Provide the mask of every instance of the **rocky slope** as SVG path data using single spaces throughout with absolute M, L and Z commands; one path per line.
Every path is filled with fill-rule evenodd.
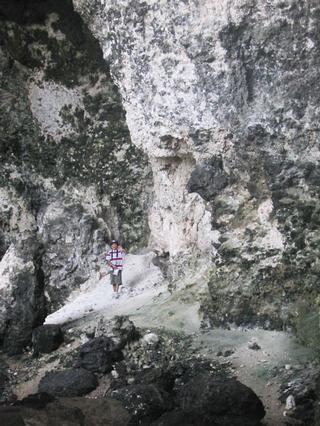
M 9 352 L 19 352 L 30 340 L 32 328 L 42 323 L 47 314 L 63 304 L 67 296 L 100 269 L 102 254 L 110 238 L 121 236 L 123 242 L 132 248 L 144 246 L 148 238 L 147 208 L 152 190 L 152 174 L 146 156 L 131 142 L 119 93 L 110 76 L 108 66 L 104 61 L 99 46 L 74 10 L 70 1 L 25 2 L 5 1 L 0 4 L 0 110 L 0 321 L 0 339 Z
M 136 327 L 127 317 L 119 316 L 111 319 L 112 312 L 108 311 L 102 313 L 92 312 L 81 318 L 58 325 L 39 326 L 33 333 L 33 348 L 19 357 L 7 357 L 0 365 L 0 422 L 7 426 L 11 416 L 32 424 L 37 420 L 42 425 L 61 424 L 61 416 L 69 411 L 68 420 L 71 425 L 140 424 L 232 426 L 236 424 L 268 426 L 313 425 L 319 389 L 316 380 L 318 373 L 315 364 L 310 363 L 310 351 L 299 345 L 285 333 L 255 329 L 251 330 L 217 330 L 193 333 L 154 327 L 154 321 L 148 321 L 148 329 Z M 122 297 L 113 304 L 123 304 Z M 144 325 L 142 318 L 135 318 Z
M 263 1 L 242 0 L 235 2 L 208 0 L 187 2 L 180 0 L 157 2 L 153 1 L 107 0 L 98 1 L 74 0 L 75 6 L 99 42 L 122 96 L 132 141 L 147 154 L 153 170 L 155 195 L 150 216 L 151 247 L 170 254 L 176 269 L 181 270 L 180 260 L 189 252 L 193 258 L 198 251 L 212 261 L 211 276 L 208 282 L 208 295 L 203 302 L 203 313 L 209 324 L 258 324 L 264 327 L 279 328 L 299 324 L 311 331 L 310 340 L 318 336 L 319 305 L 317 301 L 319 273 L 319 110 L 319 63 L 320 57 L 319 20 L 320 8 L 318 1 L 277 0 Z
M 235 424 L 246 426 L 258 426 L 265 413 L 263 405 L 255 393 L 237 380 L 229 368 L 195 354 L 190 345 L 190 339 L 171 332 L 151 333 L 137 328 L 125 317 L 117 317 L 111 321 L 106 321 L 102 318 L 94 324 L 89 321 L 79 327 L 79 323 L 67 324 L 63 328 L 65 344 L 54 353 L 47 354 L 41 353 L 32 357 L 30 353 L 24 355 L 24 366 L 14 375 L 10 375 L 11 389 L 18 393 L 19 401 L 12 406 L 0 406 L 0 421 L 7 423 L 11 417 L 22 424 L 36 421 L 44 425 L 58 425 L 68 412 L 68 425 L 104 425 L 108 424 L 131 425 L 202 425 L 231 426 Z M 49 342 L 49 332 L 37 333 L 37 341 Z M 23 399 L 23 393 L 27 390 L 34 393 Z M 79 398 L 86 394 L 88 398 Z M 199 394 L 199 387 L 203 390 Z

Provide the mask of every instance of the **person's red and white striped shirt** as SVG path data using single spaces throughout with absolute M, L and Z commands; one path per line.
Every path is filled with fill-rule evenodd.
M 106 254 L 106 261 L 110 261 L 113 266 L 114 269 L 123 270 L 123 263 L 125 255 L 126 254 L 122 251 L 118 250 L 114 250 L 110 249 Z

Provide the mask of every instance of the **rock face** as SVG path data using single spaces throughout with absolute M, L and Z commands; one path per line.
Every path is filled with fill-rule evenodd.
M 12 352 L 10 340 L 15 341 L 17 351 L 30 342 L 32 328 L 40 325 L 45 315 L 63 304 L 70 293 L 98 271 L 102 262 L 101 256 L 111 238 L 120 237 L 128 247 L 135 248 L 144 245 L 148 238 L 147 210 L 152 184 L 151 169 L 143 152 L 131 143 L 118 90 L 112 80 L 98 44 L 74 10 L 71 1 L 20 1 L 1 1 L 0 10 L 0 82 L 0 301 L 1 311 L 0 340 Z M 22 243 L 24 254 L 19 247 Z
M 46 302 L 44 296 L 44 275 L 41 266 L 41 257 L 42 249 L 38 242 L 33 238 L 26 238 L 25 240 L 21 240 L 9 247 L 0 264 L 0 332 L 4 349 L 11 355 L 20 353 L 24 347 L 31 343 L 32 329 L 38 326 L 44 321 L 46 314 Z
M 226 1 L 144 0 L 72 0 L 83 21 L 74 11 L 71 1 L 28 1 L 6 1 L 1 3 L 0 92 L 0 262 L 1 317 L 0 340 L 12 352 L 11 336 L 19 335 L 18 352 L 29 343 L 32 329 L 40 324 L 45 311 L 50 312 L 60 306 L 71 292 L 99 270 L 102 253 L 110 237 L 122 237 L 132 249 L 149 244 L 168 264 L 168 279 L 174 279 L 189 269 L 198 272 L 200 260 L 205 265 L 202 282 L 209 288 L 202 300 L 203 323 L 209 325 L 255 325 L 280 329 L 287 326 L 310 330 L 307 341 L 317 342 L 319 334 L 319 305 L 318 290 L 320 245 L 319 222 L 319 105 L 320 7 L 317 0 Z M 35 253 L 15 254 L 19 243 L 30 239 L 39 243 Z M 41 301 L 29 316 L 35 300 Z M 28 318 L 22 326 L 17 317 Z
M 208 282 L 209 294 L 203 305 L 204 315 L 210 324 L 224 323 L 251 324 L 280 328 L 294 322 L 300 311 L 299 300 L 304 297 L 311 311 L 317 290 L 319 268 L 319 157 L 319 60 L 320 56 L 319 23 L 320 6 L 316 0 L 305 2 L 290 0 L 269 2 L 245 0 L 234 2 L 208 0 L 187 2 L 180 0 L 157 2 L 149 1 L 74 0 L 74 4 L 99 42 L 122 96 L 132 141 L 146 152 L 152 165 L 155 194 L 149 222 L 151 232 L 150 245 L 172 257 L 179 253 L 177 260 L 190 250 L 193 257 L 198 249 L 212 260 L 211 277 Z

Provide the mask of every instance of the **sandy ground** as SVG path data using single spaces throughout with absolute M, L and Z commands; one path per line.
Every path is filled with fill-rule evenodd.
M 278 402 L 279 383 L 274 372 L 294 366 L 301 366 L 313 357 L 311 351 L 299 345 L 292 336 L 284 332 L 277 332 L 258 329 L 235 329 L 231 330 L 217 329 L 205 332 L 200 331 L 201 319 L 199 315 L 199 303 L 197 299 L 201 277 L 184 277 L 183 282 L 178 283 L 177 290 L 171 294 L 167 289 L 167 284 L 164 280 L 160 271 L 152 262 L 153 253 L 142 255 L 127 255 L 123 277 L 124 285 L 119 299 L 112 299 L 112 290 L 108 276 L 101 279 L 94 277 L 83 286 L 80 291 L 71 295 L 67 304 L 62 308 L 48 317 L 45 323 L 62 323 L 86 317 L 86 321 L 93 322 L 102 316 L 107 319 L 120 314 L 129 315 L 137 326 L 151 328 L 164 328 L 183 332 L 193 336 L 193 344 L 195 352 L 213 359 L 218 359 L 223 362 L 228 362 L 241 382 L 252 388 L 262 400 L 265 406 L 267 413 L 264 424 L 268 426 L 280 426 L 285 424 L 283 414 L 285 407 Z M 227 357 L 218 357 L 217 352 L 230 350 L 234 353 Z M 248 348 L 249 342 L 256 342 L 262 349 L 254 350 Z

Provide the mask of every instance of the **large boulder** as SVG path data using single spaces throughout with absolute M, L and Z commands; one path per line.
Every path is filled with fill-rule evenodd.
M 71 397 L 84 395 L 95 389 L 98 385 L 98 382 L 95 376 L 90 372 L 84 369 L 67 369 L 67 370 L 55 372 L 50 372 L 45 375 L 41 380 L 39 384 L 39 392 L 47 393 L 51 395 L 63 397 L 66 396 Z
M 92 372 L 101 373 L 107 373 L 111 371 L 113 367 L 113 363 L 123 360 L 123 355 L 120 349 L 118 344 L 113 339 L 109 337 L 105 337 L 101 336 L 93 339 L 89 341 L 80 347 L 78 357 L 75 364 L 76 367 L 81 367 Z
M 55 350 L 60 346 L 63 341 L 63 334 L 60 326 L 52 324 L 49 324 L 38 327 L 33 330 L 32 338 L 33 348 L 35 353 L 49 353 Z
M 261 401 L 251 389 L 234 379 L 222 377 L 213 377 L 208 374 L 200 374 L 181 386 L 177 392 L 176 403 L 180 410 L 185 413 L 196 414 L 203 419 L 204 424 L 214 424 L 226 426 L 232 426 L 236 424 L 238 426 L 257 426 L 265 414 L 265 410 Z

